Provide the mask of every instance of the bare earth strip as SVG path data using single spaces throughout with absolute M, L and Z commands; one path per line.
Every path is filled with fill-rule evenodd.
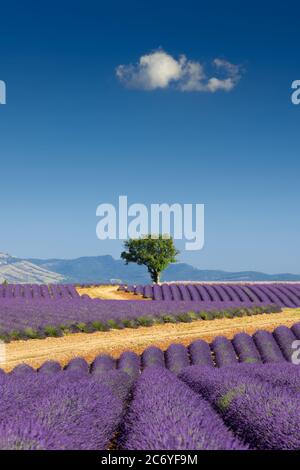
M 118 291 L 118 286 L 108 285 L 103 285 L 99 286 L 87 287 L 81 288 L 83 287 L 77 287 L 77 292 L 81 295 L 87 295 L 92 298 L 108 299 L 121 300 L 152 300 L 150 299 L 146 299 L 139 295 L 129 293 L 121 291 Z
M 263 329 L 271 331 L 281 324 L 289 327 L 300 320 L 300 309 L 288 309 L 279 314 L 268 314 L 231 319 L 218 319 L 211 321 L 197 321 L 190 323 L 167 324 L 150 327 L 141 327 L 137 329 L 112 330 L 107 332 L 87 333 L 78 333 L 58 338 L 48 338 L 40 340 L 16 341 L 6 345 L 6 362 L 1 364 L 0 367 L 7 371 L 12 369 L 20 363 L 26 363 L 37 369 L 46 360 L 57 360 L 63 365 L 67 364 L 73 357 L 81 356 L 91 363 L 97 355 L 105 353 L 117 358 L 123 351 L 130 350 L 140 354 L 147 347 L 153 344 L 165 350 L 172 343 L 181 343 L 186 345 L 199 338 L 209 342 L 217 335 L 223 335 L 231 339 L 236 333 L 244 331 L 252 335 L 258 329 Z

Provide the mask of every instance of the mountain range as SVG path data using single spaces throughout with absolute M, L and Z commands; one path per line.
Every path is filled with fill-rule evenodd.
M 21 259 L 5 253 L 0 253 L 0 283 L 4 281 L 11 283 L 111 283 L 142 284 L 149 283 L 150 279 L 146 267 L 134 264 L 125 265 L 121 259 L 114 259 L 111 255 L 83 257 L 72 259 Z M 284 273 L 280 274 L 269 274 L 253 271 L 231 272 L 219 270 L 202 270 L 185 263 L 176 263 L 170 265 L 164 272 L 161 280 L 166 282 L 175 281 L 287 281 L 300 281 L 300 275 Z

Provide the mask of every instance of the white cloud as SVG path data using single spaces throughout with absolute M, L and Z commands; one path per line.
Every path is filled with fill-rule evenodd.
M 168 54 L 163 51 L 157 51 L 148 55 L 144 55 L 139 59 L 139 63 L 135 66 L 131 65 L 121 65 L 117 67 L 116 73 L 119 79 L 128 86 L 135 88 L 139 88 L 149 90 L 153 90 L 157 88 L 166 88 L 172 80 L 179 80 L 182 73 L 182 68 L 181 59 L 178 61 Z
M 240 78 L 240 67 L 222 59 L 214 58 L 213 65 L 222 76 L 218 77 L 207 77 L 205 73 L 203 65 L 199 62 L 188 60 L 184 54 L 177 60 L 169 54 L 162 50 L 158 50 L 146 55 L 141 56 L 137 64 L 119 65 L 116 69 L 116 74 L 120 81 L 126 86 L 132 88 L 147 90 L 163 89 L 173 85 L 177 89 L 181 91 L 196 91 L 209 92 L 213 93 L 219 90 L 228 91 L 232 90 L 237 84 Z

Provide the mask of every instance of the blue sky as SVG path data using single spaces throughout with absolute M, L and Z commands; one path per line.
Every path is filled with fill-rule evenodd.
M 300 32 L 299 23 L 300 6 L 295 2 L 274 2 L 271 8 L 259 1 L 245 2 L 153 1 L 147 6 L 144 2 L 57 1 L 25 2 L 1 2 L 0 49 L 0 79 L 7 83 L 7 104 L 0 107 L 1 220 L 0 250 L 22 257 L 71 257 L 112 253 L 117 258 L 122 248 L 119 241 L 99 241 L 96 237 L 96 206 L 103 202 L 116 203 L 119 195 L 127 194 L 130 203 L 205 203 L 205 248 L 198 252 L 181 252 L 181 259 L 199 267 L 233 270 L 262 270 L 268 272 L 300 272 L 299 232 L 300 106 L 291 105 L 291 82 L 300 78 L 299 55 Z M 115 75 L 116 66 L 137 63 L 141 56 L 148 55 L 160 48 L 178 61 L 183 53 L 189 61 L 200 63 L 209 77 L 213 72 L 211 64 L 216 57 L 238 65 L 241 77 L 231 91 L 182 91 L 175 81 L 164 88 L 149 90 L 126 87 Z

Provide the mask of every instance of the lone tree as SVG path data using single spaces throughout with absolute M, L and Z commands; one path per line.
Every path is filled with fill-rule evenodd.
M 172 237 L 168 238 L 162 235 L 155 236 L 150 234 L 139 239 L 130 239 L 124 242 L 124 246 L 126 250 L 121 253 L 121 257 L 127 264 L 131 262 L 146 266 L 153 282 L 157 284 L 160 280 L 160 275 L 162 271 L 166 269 L 169 264 L 177 261 L 176 258 L 179 252 L 174 245 Z

